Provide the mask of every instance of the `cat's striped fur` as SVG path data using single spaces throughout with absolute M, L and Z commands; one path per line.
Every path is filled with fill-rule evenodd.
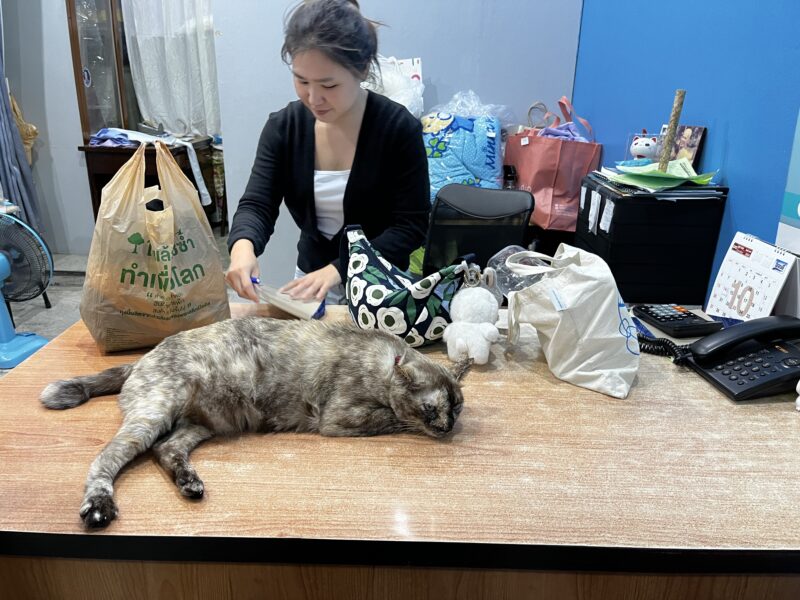
M 366 436 L 406 431 L 440 437 L 450 432 L 462 407 L 463 396 L 458 382 L 470 363 L 458 363 L 451 371 L 407 346 L 400 338 L 379 331 L 364 331 L 348 323 L 330 324 L 314 321 L 284 320 L 253 317 L 228 320 L 168 337 L 134 364 L 111 368 L 100 373 L 57 382 L 46 387 L 39 397 L 44 405 L 55 410 L 74 407 L 95 396 L 118 393 L 124 420 L 117 434 L 91 464 L 80 514 L 87 527 L 104 527 L 118 515 L 113 498 L 113 483 L 120 470 L 140 453 L 152 448 L 160 464 L 170 473 L 183 495 L 194 498 L 203 497 L 204 487 L 188 458 L 195 445 L 216 435 L 231 435 L 246 431 L 275 432 L 285 431 L 316 432 L 329 436 Z

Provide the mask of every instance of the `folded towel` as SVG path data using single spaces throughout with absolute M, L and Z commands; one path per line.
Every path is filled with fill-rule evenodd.
M 546 127 L 540 130 L 538 134 L 541 137 L 549 137 L 582 142 L 589 142 L 585 137 L 581 136 L 574 122 L 570 121 L 554 127 Z

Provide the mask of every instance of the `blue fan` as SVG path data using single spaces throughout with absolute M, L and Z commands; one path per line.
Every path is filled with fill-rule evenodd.
M 16 333 L 6 302 L 11 301 L 26 301 L 45 293 L 53 272 L 52 257 L 45 243 L 37 233 L 26 224 L 18 219 L 7 214 L 0 214 L 0 289 L 5 301 L 0 301 L 0 368 L 9 369 L 16 366 L 48 342 L 44 337 L 31 333 Z

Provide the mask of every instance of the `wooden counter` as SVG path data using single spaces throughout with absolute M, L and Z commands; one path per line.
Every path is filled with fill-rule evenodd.
M 191 457 L 207 491 L 199 503 L 182 497 L 148 452 L 123 471 L 115 484 L 120 516 L 104 531 L 85 533 L 78 512 L 88 466 L 119 426 L 121 417 L 114 397 L 98 398 L 66 412 L 46 410 L 37 399 L 46 383 L 133 361 L 140 353 L 100 355 L 83 324 L 77 323 L 0 381 L 0 556 L 0 579 L 27 591 L 44 574 L 63 584 L 58 595 L 13 597 L 113 597 L 117 579 L 131 584 L 120 597 L 150 597 L 147 586 L 175 580 L 186 590 L 210 590 L 210 575 L 199 576 L 192 562 L 211 561 L 210 572 L 231 582 L 217 597 L 233 598 L 262 589 L 266 577 L 276 586 L 272 597 L 294 597 L 287 589 L 306 590 L 300 597 L 315 597 L 313 586 L 327 582 L 330 590 L 383 590 L 382 597 L 412 597 L 433 585 L 447 597 L 493 597 L 503 589 L 512 597 L 535 588 L 545 597 L 585 597 L 589 587 L 622 597 L 635 589 L 670 590 L 662 598 L 703 597 L 704 590 L 726 590 L 720 597 L 800 597 L 800 541 L 800 418 L 790 394 L 750 403 L 733 403 L 691 372 L 658 357 L 643 356 L 639 376 L 628 399 L 619 400 L 563 383 L 549 373 L 532 330 L 527 330 L 516 352 L 509 353 L 504 340 L 494 346 L 490 364 L 474 368 L 465 378 L 465 407 L 452 436 L 441 441 L 407 434 L 369 438 L 330 438 L 309 434 L 251 435 L 202 443 Z M 72 590 L 76 577 L 99 586 L 96 596 Z M 234 315 L 270 308 L 233 304 Z M 446 361 L 443 345 L 426 350 L 430 356 Z M 462 588 L 466 576 L 476 587 Z M 685 574 L 728 573 L 714 577 Z

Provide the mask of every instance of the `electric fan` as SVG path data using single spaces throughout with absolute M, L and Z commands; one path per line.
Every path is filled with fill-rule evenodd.
M 0 214 L 0 290 L 6 300 L 0 303 L 0 368 L 7 369 L 13 368 L 49 341 L 32 333 L 16 333 L 13 325 L 6 301 L 24 301 L 35 298 L 45 292 L 53 272 L 53 264 L 51 255 L 46 245 L 39 235 L 25 223 L 7 214 Z

